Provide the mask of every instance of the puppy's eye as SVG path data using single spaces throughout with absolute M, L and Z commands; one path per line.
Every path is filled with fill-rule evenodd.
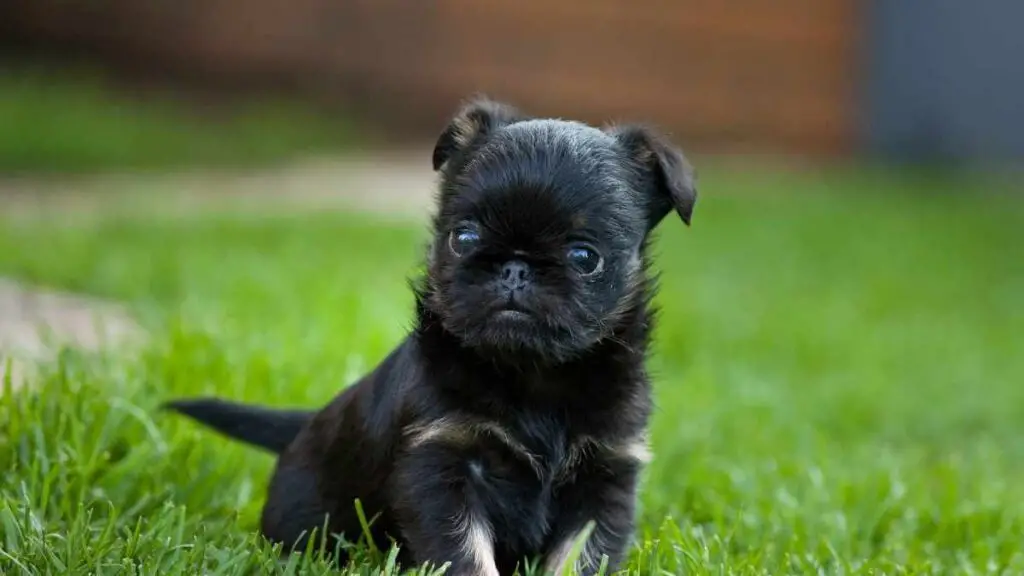
M 570 248 L 567 254 L 568 261 L 583 275 L 588 276 L 597 273 L 603 268 L 603 259 L 597 251 L 587 246 L 577 245 Z
M 480 240 L 480 237 L 477 231 L 467 226 L 462 226 L 455 229 L 450 233 L 449 240 L 449 247 L 453 254 L 457 256 L 461 256 L 476 247 Z

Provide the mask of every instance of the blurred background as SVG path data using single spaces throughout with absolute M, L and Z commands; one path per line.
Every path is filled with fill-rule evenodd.
M 152 553 L 160 573 L 210 573 L 204 558 L 247 558 L 246 531 L 255 525 L 270 460 L 178 420 L 160 419 L 171 457 L 137 416 L 167 398 L 208 393 L 273 405 L 319 406 L 376 364 L 408 332 L 412 298 L 405 281 L 420 261 L 434 180 L 429 151 L 459 102 L 476 92 L 511 102 L 531 113 L 593 121 L 643 121 L 657 124 L 684 148 L 699 171 L 699 196 L 691 229 L 668 217 L 659 230 L 660 320 L 652 362 L 659 407 L 651 432 L 656 457 L 644 498 L 643 530 L 651 539 L 632 564 L 651 574 L 1024 572 L 1024 342 L 1024 66 L 1024 3 L 1019 0 L 621 0 L 0 0 L 0 382 L 7 350 L 24 348 L 45 359 L 38 322 L 93 349 L 90 316 L 128 336 L 99 367 L 69 361 L 36 379 L 45 405 L 0 396 L 0 517 L 7 558 L 46 573 L 67 573 L 71 566 L 119 566 L 142 551 L 173 549 L 179 564 Z M 118 509 L 117 530 L 82 528 Z M 150 518 L 141 545 L 136 538 L 136 515 Z M 29 375 L 36 362 L 5 366 Z M 188 506 L 186 520 L 163 502 Z
M 765 155 L 818 160 L 873 158 L 887 161 L 1012 163 L 1024 158 L 1024 78 L 1018 66 L 1024 40 L 1018 29 L 1024 6 L 1014 0 L 974 3 L 934 0 L 925 12 L 910 4 L 877 0 L 672 0 L 563 2 L 454 0 L 415 2 L 392 0 L 6 0 L 0 4 L 0 171 L 9 172 L 168 167 L 185 163 L 259 163 L 321 152 L 414 149 L 428 145 L 461 99 L 476 92 L 511 101 L 536 114 L 568 116 L 594 122 L 640 119 L 662 125 L 693 154 Z

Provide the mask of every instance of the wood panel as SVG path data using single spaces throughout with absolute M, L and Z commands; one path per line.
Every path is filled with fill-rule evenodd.
M 594 122 L 637 118 L 660 124 L 697 147 L 759 147 L 810 154 L 836 154 L 849 150 L 853 137 L 853 112 L 858 83 L 855 39 L 859 36 L 856 0 L 566 0 L 555 2 L 529 0 L 179 0 L 155 10 L 130 9 L 133 0 L 95 0 L 122 16 L 101 20 L 119 28 L 126 46 L 164 64 L 222 79 L 276 78 L 285 73 L 304 80 L 306 86 L 331 91 L 382 119 L 400 118 L 396 125 L 410 129 L 435 128 L 466 94 L 481 92 L 515 101 L 532 111 L 584 118 Z M 43 4 L 59 16 L 61 0 L 13 0 L 34 5 L 37 16 Z M 89 33 L 110 42 L 120 36 L 94 29 Z

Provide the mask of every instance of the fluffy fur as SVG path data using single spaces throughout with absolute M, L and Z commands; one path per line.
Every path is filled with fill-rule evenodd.
M 357 537 L 361 531 L 353 504 L 358 497 L 368 516 L 378 515 L 371 532 L 381 548 L 400 542 L 403 563 L 451 563 L 449 574 L 509 574 L 527 558 L 555 570 L 563 563 L 572 543 L 591 520 L 595 525 L 576 567 L 584 574 L 594 573 L 605 556 L 612 569 L 621 564 L 632 538 L 639 475 L 648 456 L 646 437 L 652 397 L 644 366 L 652 325 L 651 298 L 655 287 L 648 275 L 646 249 L 650 232 L 673 209 L 689 225 L 696 195 L 692 170 L 680 152 L 652 130 L 638 126 L 600 128 L 563 120 L 530 118 L 510 106 L 478 99 L 461 109 L 438 139 L 432 160 L 441 182 L 426 275 L 415 282 L 415 329 L 371 372 L 318 412 L 276 412 L 209 399 L 178 401 L 168 405 L 226 434 L 280 453 L 262 518 L 262 533 L 271 541 L 304 547 L 311 531 L 326 524 L 331 532 Z

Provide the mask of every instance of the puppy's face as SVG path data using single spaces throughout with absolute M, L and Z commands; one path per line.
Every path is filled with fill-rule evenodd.
M 448 330 L 466 346 L 484 353 L 554 364 L 577 356 L 612 334 L 626 312 L 643 297 L 644 245 L 649 232 L 673 206 L 688 223 L 695 196 L 691 171 L 682 156 L 646 129 L 631 127 L 602 130 L 574 122 L 527 118 L 509 107 L 489 102 L 474 102 L 461 111 L 438 141 L 434 156 L 434 166 L 443 172 L 428 273 L 430 296 L 427 303 Z

